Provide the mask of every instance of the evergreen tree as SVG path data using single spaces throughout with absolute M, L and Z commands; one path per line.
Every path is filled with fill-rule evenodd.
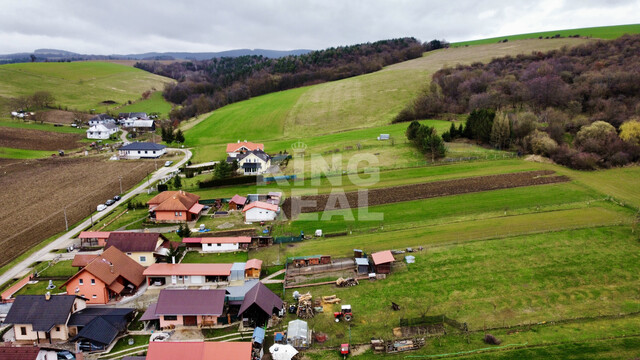
M 218 179 L 222 179 L 230 177 L 232 174 L 232 168 L 230 164 L 226 162 L 226 158 L 225 160 L 221 160 L 216 166 L 214 172 L 214 177 Z
M 179 175 L 176 175 L 174 178 L 173 184 L 174 188 L 179 189 L 182 187 L 181 178 Z
M 180 143 L 184 143 L 185 140 L 183 132 L 182 132 L 179 128 L 175 134 L 175 138 L 174 136 L 176 142 Z
M 454 123 L 452 122 L 449 130 L 448 133 L 449 134 L 451 139 L 455 139 L 458 137 L 457 130 Z M 444 140 L 445 134 L 445 133 L 444 132 L 442 136 Z M 451 140 L 446 140 L 449 141 Z
M 411 122 L 406 131 L 406 135 L 408 139 L 408 140 L 413 141 L 416 137 L 417 133 L 421 126 L 419 122 L 415 120 Z

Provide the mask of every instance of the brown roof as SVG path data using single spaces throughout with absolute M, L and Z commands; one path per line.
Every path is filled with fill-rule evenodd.
M 94 260 L 98 255 L 92 254 L 76 254 L 73 259 L 72 263 L 72 267 L 84 267 Z
M 201 196 L 182 191 L 164 191 L 148 201 L 147 204 L 151 206 L 156 206 L 153 210 L 168 211 L 187 211 L 193 207 L 193 205 L 197 203 Z
M 163 243 L 168 240 L 162 234 L 158 233 L 120 232 L 112 232 L 109 237 L 105 246 L 105 250 L 111 247 L 114 247 L 125 253 L 130 252 L 155 252 L 158 247 L 158 241 L 162 239 Z
M 0 360 L 36 360 L 38 356 L 40 349 L 37 347 L 29 346 L 31 347 L 14 347 L 10 346 L 4 347 L 0 346 Z
M 262 263 L 263 263 L 262 260 L 256 259 L 251 259 L 246 262 L 245 269 L 261 269 Z
M 251 305 L 255 304 L 270 316 L 277 310 L 281 310 L 283 306 L 283 300 L 274 293 L 261 282 L 257 282 L 255 286 L 250 289 L 246 294 L 238 313 L 240 317 Z
M 98 256 L 83 269 L 66 282 L 67 283 L 83 271 L 87 271 L 106 284 L 108 287 L 116 289 L 120 287 L 114 283 L 120 276 L 136 286 L 141 285 L 145 280 L 143 273 L 145 268 L 126 255 L 115 247 L 111 247 Z
M 378 265 L 380 264 L 394 262 L 395 260 L 391 251 L 389 250 L 385 250 L 387 251 L 382 251 L 371 254 L 374 265 Z

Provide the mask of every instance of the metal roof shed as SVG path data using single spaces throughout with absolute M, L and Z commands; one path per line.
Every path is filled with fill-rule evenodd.
M 367 274 L 369 271 L 369 262 L 367 258 L 355 258 L 355 262 L 357 267 L 357 270 L 358 274 Z
M 265 336 L 265 331 L 264 329 L 260 327 L 256 327 L 254 330 L 252 337 L 252 342 L 260 344 L 263 344 Z
M 246 263 L 242 262 L 242 263 L 237 262 L 232 264 L 230 276 L 230 281 L 243 281 L 244 279 L 245 269 Z

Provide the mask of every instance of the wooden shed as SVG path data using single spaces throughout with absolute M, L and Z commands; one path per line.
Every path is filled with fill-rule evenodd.
M 375 268 L 376 273 L 383 274 L 389 274 L 391 271 L 391 265 L 395 260 L 390 250 L 385 251 L 377 252 L 371 255 Z

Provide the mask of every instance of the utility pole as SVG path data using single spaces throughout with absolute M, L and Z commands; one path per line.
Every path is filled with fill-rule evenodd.
M 122 176 L 119 176 L 120 192 L 121 195 L 123 193 L 122 184 Z
M 91 206 L 90 207 L 90 215 L 91 227 L 93 227 L 93 223 L 92 216 L 93 212 Z
M 68 231 L 68 221 L 66 211 L 66 207 L 63 208 L 64 212 L 65 222 L 66 231 Z

